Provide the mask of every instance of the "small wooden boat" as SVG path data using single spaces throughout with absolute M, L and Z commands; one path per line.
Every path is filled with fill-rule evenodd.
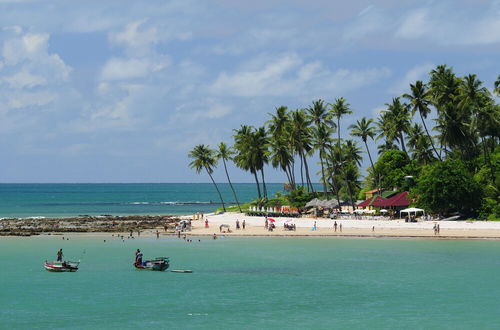
M 163 271 L 169 268 L 169 258 L 167 257 L 157 257 L 156 259 L 143 261 L 142 263 L 138 264 L 139 263 L 134 263 L 134 265 L 137 269 L 141 269 L 157 271 Z
M 78 268 L 80 262 L 66 261 L 61 262 L 55 261 L 51 262 L 45 261 L 44 266 L 44 267 L 47 271 L 54 272 L 75 272 L 79 269 Z

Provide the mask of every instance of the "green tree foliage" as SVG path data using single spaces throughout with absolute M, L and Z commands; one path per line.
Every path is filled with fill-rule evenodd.
M 411 194 L 416 200 L 417 206 L 443 215 L 448 215 L 454 212 L 458 212 L 470 216 L 476 215 L 479 211 L 481 207 L 482 190 L 479 184 L 474 180 L 472 176 L 461 162 L 456 160 L 446 160 L 442 162 L 436 162 L 424 167 L 417 179 L 416 186 L 412 189 Z
M 408 156 L 405 152 L 397 150 L 390 150 L 383 153 L 379 158 L 375 164 L 375 171 L 380 174 L 381 187 L 386 189 L 401 188 L 404 184 L 405 178 L 403 177 L 410 175 L 414 175 L 410 168 L 410 160 Z

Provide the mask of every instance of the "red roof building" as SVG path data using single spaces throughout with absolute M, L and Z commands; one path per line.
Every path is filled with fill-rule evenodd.
M 408 198 L 408 192 L 405 191 L 398 194 L 386 200 L 386 204 L 381 207 L 406 207 L 410 205 L 410 201 Z
M 386 199 L 378 195 L 371 198 L 369 198 L 361 203 L 357 205 L 357 207 L 361 207 L 378 206 L 378 204 L 382 203 L 387 200 Z
M 368 199 L 357 205 L 357 207 L 363 207 L 361 208 L 372 207 L 379 207 L 383 208 L 394 207 L 406 207 L 410 205 L 410 201 L 408 198 L 408 192 L 402 192 L 394 196 L 387 199 L 382 197 L 378 195 Z

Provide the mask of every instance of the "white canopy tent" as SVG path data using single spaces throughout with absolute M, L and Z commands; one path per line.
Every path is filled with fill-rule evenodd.
M 408 208 L 400 211 L 400 219 L 402 215 L 402 213 L 407 213 L 409 215 L 414 214 L 416 217 L 417 213 L 418 213 L 422 212 L 425 217 L 425 210 L 417 208 Z

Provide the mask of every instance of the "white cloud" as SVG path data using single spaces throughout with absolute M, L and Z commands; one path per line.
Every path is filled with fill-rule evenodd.
M 402 19 L 401 25 L 400 25 L 395 34 L 397 38 L 398 37 L 409 39 L 419 38 L 432 31 L 433 27 L 428 16 L 429 10 L 428 8 L 423 8 L 412 11 Z
M 43 77 L 32 74 L 26 70 L 23 70 L 13 75 L 2 79 L 9 84 L 11 88 L 19 89 L 26 88 L 31 88 L 37 86 L 45 85 L 47 80 Z
M 370 5 L 362 10 L 357 17 L 352 20 L 352 23 L 347 24 L 344 30 L 343 35 L 343 39 L 350 41 L 359 39 L 364 37 L 370 34 L 372 34 L 386 30 L 391 24 L 386 18 L 385 13 L 378 8 L 373 5 Z
M 389 93 L 394 94 L 398 96 L 406 92 L 409 92 L 409 85 L 414 84 L 417 80 L 421 80 L 425 81 L 428 75 L 433 68 L 435 68 L 435 65 L 431 63 L 426 63 L 415 66 L 405 73 L 404 77 L 394 83 L 389 89 Z
M 305 63 L 297 54 L 286 54 L 275 58 L 267 63 L 261 63 L 261 67 L 252 70 L 246 69 L 232 73 L 222 72 L 211 86 L 210 91 L 215 94 L 222 95 L 229 95 L 243 97 L 286 96 L 290 95 L 311 97 L 323 97 L 332 93 L 343 93 L 372 83 L 390 75 L 390 70 L 383 68 L 376 68 L 361 70 L 338 69 L 332 72 L 319 61 Z M 259 61 L 253 60 L 250 67 L 255 67 Z
M 110 34 L 109 38 L 112 43 L 120 46 L 124 46 L 130 48 L 134 48 L 138 49 L 148 47 L 159 42 L 158 31 L 156 27 L 144 28 L 144 26 L 148 19 L 142 19 L 144 20 L 137 21 L 127 24 L 124 30 L 120 32 Z
M 20 92 L 18 93 L 11 93 L 7 100 L 7 104 L 10 109 L 19 109 L 29 107 L 38 107 L 47 105 L 53 102 L 56 98 L 56 94 L 49 92 Z
M 396 38 L 407 39 L 411 40 L 415 39 L 419 39 L 442 45 L 490 45 L 500 43 L 500 34 L 495 32 L 500 30 L 500 0 L 491 1 L 488 9 L 483 11 L 470 14 L 476 9 L 458 5 L 453 2 L 437 2 L 433 3 L 429 6 L 415 9 L 408 11 L 400 20 L 399 25 L 394 34 Z
M 47 42 L 49 38 L 49 34 L 37 34 L 29 33 L 19 38 L 15 38 L 8 40 L 4 43 L 2 54 L 7 65 L 14 65 L 24 60 L 33 60 L 41 56 L 47 52 L 48 45 Z
M 162 70 L 168 66 L 170 62 L 168 58 L 164 58 L 160 61 L 154 62 L 146 58 L 141 59 L 133 58 L 129 59 L 123 58 L 113 58 L 108 60 L 101 72 L 101 80 L 121 80 L 128 79 L 143 78 L 154 72 Z

